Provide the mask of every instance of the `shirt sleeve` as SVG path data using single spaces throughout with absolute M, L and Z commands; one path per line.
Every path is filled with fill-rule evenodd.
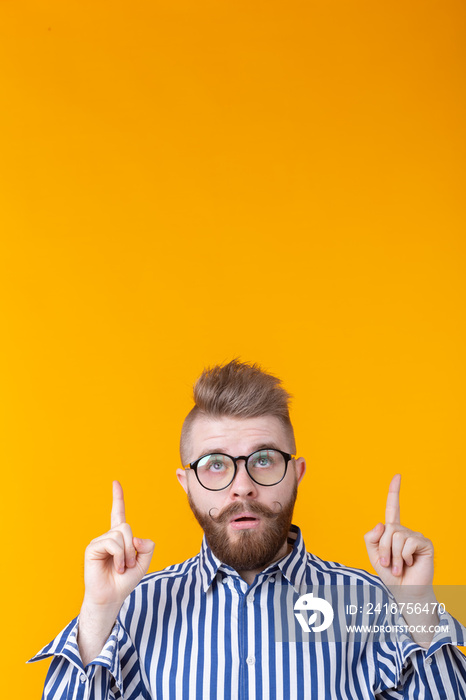
M 385 700 L 439 700 L 440 698 L 460 700 L 466 700 L 466 658 L 456 646 L 466 646 L 466 628 L 446 612 L 440 616 L 438 630 L 435 634 L 428 649 L 422 648 L 404 631 L 398 631 L 398 626 L 396 633 L 386 645 L 381 644 L 377 645 L 377 660 L 379 687 L 376 697 Z M 388 647 L 390 647 L 396 668 L 389 669 L 388 656 Z
M 45 682 L 42 700 L 117 700 L 123 697 L 123 678 L 127 677 L 124 699 L 131 700 L 147 696 L 141 692 L 141 679 L 138 654 L 118 618 L 100 654 L 84 668 L 79 652 L 77 637 L 79 617 L 77 617 L 53 640 L 28 661 L 29 663 L 48 658 L 52 658 Z

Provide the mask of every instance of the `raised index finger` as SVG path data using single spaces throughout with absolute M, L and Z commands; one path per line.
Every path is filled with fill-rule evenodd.
M 401 474 L 396 474 L 392 479 L 389 488 L 386 505 L 385 523 L 400 524 L 400 508 L 399 497 L 401 478 Z
M 116 479 L 113 483 L 113 498 L 111 516 L 111 529 L 121 524 L 126 522 L 125 513 L 125 507 L 123 490 L 121 485 Z

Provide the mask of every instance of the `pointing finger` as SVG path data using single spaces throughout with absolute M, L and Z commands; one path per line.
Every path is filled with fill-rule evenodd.
M 113 483 L 113 498 L 111 516 L 111 527 L 112 529 L 116 527 L 121 524 L 126 522 L 125 513 L 125 507 L 123 491 L 121 484 L 115 480 Z
M 386 505 L 385 522 L 387 524 L 400 524 L 400 510 L 399 497 L 401 478 L 401 474 L 396 474 L 392 479 L 389 488 Z

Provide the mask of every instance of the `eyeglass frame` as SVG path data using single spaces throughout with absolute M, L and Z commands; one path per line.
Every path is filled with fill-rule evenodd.
M 289 462 L 293 459 L 296 459 L 296 455 L 290 454 L 273 447 L 264 447 L 254 450 L 249 456 L 242 456 L 234 457 L 226 453 L 218 452 L 207 453 L 191 463 L 183 467 L 185 470 L 189 469 L 193 470 L 200 485 L 207 490 L 217 492 L 228 488 L 233 482 L 237 474 L 238 468 L 237 461 L 242 460 L 245 462 L 245 468 L 248 475 L 252 481 L 260 486 L 274 486 L 282 482 L 286 475 Z M 218 489 L 214 489 L 204 486 L 199 477 L 197 471 L 197 466 L 202 459 L 212 455 L 226 456 L 234 462 L 234 472 L 231 481 L 223 487 Z M 255 453 L 270 450 L 280 453 L 285 460 L 285 466 L 283 475 L 280 480 L 271 484 L 263 484 L 257 481 L 250 473 L 248 469 L 248 461 Z

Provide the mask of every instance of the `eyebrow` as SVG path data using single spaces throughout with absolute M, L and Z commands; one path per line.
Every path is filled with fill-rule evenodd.
M 253 454 L 254 452 L 266 449 L 273 449 L 278 450 L 282 449 L 278 447 L 275 442 L 271 441 L 266 443 L 260 443 L 253 447 L 249 454 Z M 205 452 L 194 460 L 195 461 L 203 456 L 211 454 L 230 454 L 223 448 L 215 448 L 213 449 L 209 449 L 209 451 Z

